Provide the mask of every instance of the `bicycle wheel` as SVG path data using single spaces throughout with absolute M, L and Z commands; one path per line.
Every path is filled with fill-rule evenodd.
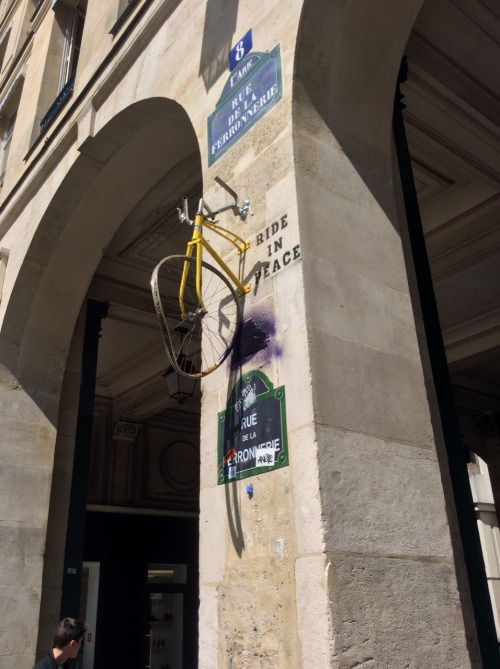
M 226 277 L 217 269 L 202 261 L 201 286 L 201 297 L 203 306 L 198 298 L 195 286 L 196 272 L 196 260 L 187 256 L 175 255 L 163 259 L 154 270 L 151 281 L 153 298 L 169 360 L 178 373 L 185 376 L 199 378 L 207 375 L 219 367 L 231 352 L 239 329 L 241 318 L 241 306 L 236 293 Z M 184 268 L 186 268 L 186 282 L 182 298 L 183 312 L 180 297 L 180 286 Z

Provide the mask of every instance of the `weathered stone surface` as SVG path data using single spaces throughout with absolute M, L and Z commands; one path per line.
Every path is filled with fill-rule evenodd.
M 200 564 L 200 583 L 204 585 L 221 582 L 225 568 L 225 555 L 221 548 L 226 545 L 227 526 L 217 521 L 220 517 L 226 517 L 226 503 L 223 486 L 214 486 L 210 488 L 203 488 L 200 493 L 200 519 L 199 523 L 200 541 L 200 552 L 205 555 L 211 555 L 212 559 L 207 560 Z
M 219 649 L 218 646 L 218 597 L 217 588 L 212 586 L 201 585 L 200 590 L 199 629 L 199 642 L 200 654 L 199 669 L 211 669 L 218 664 Z
M 451 558 L 452 554 L 440 477 L 435 454 L 426 449 L 386 441 L 365 435 L 324 428 L 318 428 L 319 469 L 326 550 L 411 557 Z
M 5 551 L 5 557 L 0 564 L 0 587 L 13 586 L 21 584 L 35 588 L 39 585 L 40 574 L 42 570 L 45 534 L 44 529 L 36 529 L 29 527 L 20 527 L 16 526 L 0 526 L 0 543 Z
M 330 614 L 328 610 L 328 565 L 324 554 L 298 558 L 295 567 L 297 590 L 297 599 L 300 604 L 297 608 L 297 620 L 301 654 L 301 667 L 315 667 L 319 669 L 329 669 L 332 665 L 333 633 Z
M 5 627 L 14 611 L 23 611 L 24 615 L 16 620 L 16 624 L 9 628 L 9 634 L 1 634 L 0 665 L 10 667 L 10 656 L 20 656 L 15 661 L 19 667 L 25 668 L 33 665 L 34 650 L 38 623 L 38 609 L 40 598 L 40 588 L 17 583 L 16 585 L 0 586 L 0 616 Z
M 2 433 L 1 437 L 2 445 L 0 452 L 0 463 L 4 464 L 19 465 L 24 464 L 32 466 L 50 465 L 53 454 L 55 433 L 53 429 L 47 426 L 40 426 L 35 423 L 31 423 L 26 420 L 10 419 L 2 418 Z
M 301 331 L 293 331 L 278 339 L 279 345 L 279 358 L 281 363 L 276 376 L 275 387 L 284 385 L 286 394 L 287 428 L 291 431 L 311 424 L 313 417 L 313 410 L 311 405 L 304 402 L 304 395 L 310 391 L 311 383 L 309 369 L 310 362 L 309 357 L 306 353 L 306 346 L 305 333 Z
M 70 344 L 93 275 L 114 235 L 145 197 L 189 158 L 196 162 L 197 179 L 209 201 L 220 196 L 212 177 L 219 174 L 250 200 L 255 214 L 240 229 L 253 243 L 239 269 L 253 282 L 243 312 L 268 327 L 269 345 L 238 366 L 225 365 L 202 382 L 200 558 L 200 668 L 242 669 L 313 667 L 343 669 L 461 669 L 467 666 L 447 523 L 396 215 L 390 125 L 395 77 L 409 31 L 422 2 L 277 2 L 204 2 L 184 0 L 139 4 L 145 10 L 129 34 L 116 38 L 108 32 L 117 17 L 117 3 L 89 2 L 75 92 L 55 132 L 34 147 L 39 118 L 61 71 L 46 60 L 54 56 L 51 37 L 60 28 L 52 10 L 36 32 L 10 157 L 15 168 L 7 171 L 0 198 L 19 184 L 0 216 L 2 243 L 11 250 L 0 312 L 7 344 L 0 350 L 9 371 L 2 370 L 0 477 L 0 615 L 5 624 L 0 651 L 14 669 L 30 669 L 37 630 L 45 527 L 50 519 L 45 564 L 41 635 L 46 637 L 56 615 L 64 546 L 57 531 L 66 524 L 81 356 Z M 252 479 L 254 497 L 245 494 L 246 480 L 217 487 L 217 418 L 241 373 L 257 369 L 286 389 L 290 466 Z M 207 116 L 217 105 L 226 77 L 228 49 L 252 25 L 256 51 L 281 47 L 283 99 L 210 168 L 207 162 Z M 255 235 L 286 214 L 288 224 L 282 239 L 300 249 L 300 260 L 265 280 L 257 281 L 255 274 L 271 256 Z M 348 49 L 352 38 L 376 44 L 373 59 Z M 223 243 L 216 246 L 233 263 L 239 260 Z M 137 292 L 147 293 L 147 258 L 144 254 L 144 285 Z M 114 50 L 105 68 L 95 69 Z
M 219 661 L 220 666 L 247 667 L 285 667 L 298 661 L 296 637 L 289 632 L 296 627 L 294 569 L 296 551 L 295 544 L 294 517 L 291 513 L 291 486 L 289 469 L 283 469 L 252 478 L 254 493 L 252 499 L 245 493 L 246 481 L 240 481 L 223 487 L 227 507 L 225 516 L 229 531 L 226 535 L 224 573 L 217 588 L 220 650 Z M 222 556 L 218 554 L 213 557 L 220 561 Z M 203 554 L 207 555 L 206 546 Z
M 412 669 L 435 669 L 440 666 L 461 669 L 470 666 L 463 630 L 457 625 L 454 613 L 460 610 L 458 595 L 455 589 L 455 575 L 452 561 L 424 559 L 415 560 L 393 559 L 381 556 L 364 557 L 357 555 L 329 554 L 331 564 L 329 576 L 334 634 L 335 656 L 332 666 L 341 669 L 360 667 L 368 669 L 392 669 L 397 666 Z
M 381 351 L 321 332 L 311 332 L 311 340 L 315 355 L 310 362 L 316 382 L 314 390 L 317 421 L 321 423 L 397 441 L 417 444 L 424 447 L 432 448 L 432 430 L 421 366 L 410 359 Z
M 352 193 L 357 187 L 361 187 L 361 196 L 345 198 L 328 188 L 321 185 L 309 178 L 304 179 L 304 190 L 306 194 L 299 199 L 299 207 L 302 203 L 310 223 L 301 228 L 301 242 L 303 254 L 326 258 L 341 269 L 355 273 L 392 288 L 403 292 L 407 290 L 407 279 L 402 257 L 401 241 L 397 231 L 384 213 L 368 194 L 363 197 L 365 191 L 361 185 L 358 176 L 351 173 L 351 168 L 343 166 L 342 157 L 337 155 L 336 169 L 340 170 L 335 180 L 338 188 L 342 188 L 342 184 L 354 178 Z M 316 150 L 313 144 L 309 150 Z
M 223 666 L 246 669 L 293 666 L 297 661 L 297 642 L 295 637 L 289 634 L 289 630 L 296 627 L 292 585 L 293 568 L 291 563 L 279 570 L 267 557 L 255 559 L 231 568 L 227 571 L 225 582 L 218 590 L 219 602 L 220 635 L 222 646 L 222 655 L 219 661 Z M 236 606 L 236 601 L 244 597 L 245 607 Z M 264 597 L 259 595 L 260 590 L 266 593 Z
M 0 470 L 0 508 L 2 509 L 3 523 L 39 529 L 45 527 L 47 510 L 43 505 L 34 503 L 33 499 L 44 500 L 48 505 L 48 494 L 50 489 L 51 475 L 50 469 L 38 467 L 9 464 L 3 464 Z M 16 490 L 16 495 L 12 494 Z
M 318 450 L 318 445 L 315 438 L 315 431 L 312 424 L 289 432 L 289 454 L 291 465 L 291 475 L 293 483 L 297 551 L 299 555 L 321 554 L 324 550 L 325 530 L 321 521 L 322 503 L 319 485 Z
M 409 294 L 387 288 L 386 293 L 393 343 L 393 349 L 396 354 L 411 358 L 416 361 L 419 360 L 419 348 L 416 333 L 411 300 Z
M 314 320 L 314 326 L 334 336 L 348 339 L 369 347 L 389 352 L 393 350 L 393 340 L 388 308 L 386 286 L 361 276 L 355 271 L 340 268 L 332 263 L 319 258 L 308 266 L 308 280 L 314 284 L 315 297 L 313 305 L 309 307 L 309 313 Z

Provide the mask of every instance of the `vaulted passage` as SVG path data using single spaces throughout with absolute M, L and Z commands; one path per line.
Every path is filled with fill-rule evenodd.
M 153 306 L 150 287 L 151 271 L 161 258 L 182 249 L 190 229 L 179 224 L 176 208 L 184 194 L 198 195 L 202 189 L 197 143 L 185 114 L 168 100 L 146 101 L 122 112 L 84 147 L 81 163 L 95 166 L 86 184 L 77 162 L 69 188 L 75 201 L 68 226 L 78 230 L 83 221 L 93 220 L 97 234 L 87 237 L 84 246 L 68 239 L 65 255 L 81 268 L 72 299 L 84 298 L 71 342 L 62 391 L 51 505 L 55 508 L 69 504 L 66 545 L 50 539 L 59 532 L 59 514 L 52 514 L 49 520 L 41 620 L 47 619 L 47 611 L 61 602 L 60 617 L 77 613 L 89 622 L 93 631 L 84 651 L 82 669 L 118 664 L 122 667 L 196 666 L 197 658 L 199 463 L 200 388 L 182 406 L 169 396 L 165 373 L 169 366 Z M 72 455 L 69 445 L 74 438 L 72 490 L 57 483 Z M 51 587 L 52 566 L 64 559 L 63 589 Z M 64 271 L 57 256 L 50 259 L 54 280 L 64 281 Z M 53 207 L 67 197 L 64 185 L 56 196 Z
M 498 309 L 500 302 L 500 251 L 498 225 L 500 213 L 500 90 L 495 64 L 500 57 L 498 22 L 491 21 L 495 10 L 475 2 L 453 3 L 440 1 L 424 3 L 406 48 L 408 70 L 406 80 L 401 86 L 405 108 L 403 112 L 413 174 L 439 319 L 460 433 L 449 455 L 467 467 L 486 571 L 479 566 L 470 578 L 486 578 L 492 601 L 497 640 L 500 644 L 500 537 L 496 509 L 500 508 L 500 438 L 498 415 L 500 395 L 500 319 Z M 483 621 L 479 626 L 483 630 L 489 623 Z M 478 607 L 486 612 L 488 605 Z

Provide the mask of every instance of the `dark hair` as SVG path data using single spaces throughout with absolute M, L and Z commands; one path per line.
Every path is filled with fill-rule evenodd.
M 64 648 L 69 643 L 73 640 L 78 641 L 84 636 L 85 632 L 88 628 L 88 625 L 82 620 L 67 617 L 61 620 L 54 636 L 53 647 L 60 649 Z

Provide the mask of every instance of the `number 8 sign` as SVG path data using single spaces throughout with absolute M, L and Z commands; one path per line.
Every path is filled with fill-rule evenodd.
M 237 43 L 229 52 L 229 70 L 232 71 L 241 60 L 252 48 L 252 30 L 250 29 Z

